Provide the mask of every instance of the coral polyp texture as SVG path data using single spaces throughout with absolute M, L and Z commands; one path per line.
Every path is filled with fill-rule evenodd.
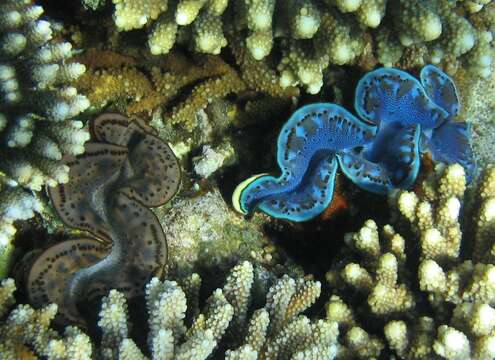
M 0 317 L 5 320 L 0 327 L 0 349 L 7 359 L 16 359 L 24 353 L 42 356 L 48 359 L 89 359 L 93 358 L 112 359 L 149 359 L 142 353 L 150 354 L 152 359 L 170 360 L 181 359 L 201 360 L 209 357 L 231 359 L 276 359 L 282 354 L 294 359 L 334 359 L 338 350 L 337 338 L 338 334 L 337 324 L 323 319 L 311 319 L 301 313 L 311 306 L 320 296 L 321 284 L 317 281 L 286 276 L 276 279 L 263 268 L 255 268 L 250 262 L 243 262 L 233 268 L 227 277 L 224 286 L 213 291 L 203 306 L 199 306 L 199 295 L 202 279 L 195 273 L 179 282 L 154 278 L 147 284 L 145 293 L 148 322 L 147 346 L 137 343 L 130 337 L 131 321 L 129 317 L 129 307 L 123 294 L 113 289 L 103 298 L 98 323 L 102 333 L 101 342 L 91 342 L 87 335 L 74 327 L 67 327 L 63 337 L 49 327 L 57 311 L 56 305 L 49 305 L 39 310 L 33 310 L 29 305 L 19 305 L 10 311 L 14 301 L 15 282 L 11 279 L 3 280 L 0 289 Z M 268 291 L 254 291 L 256 287 L 266 282 L 265 275 L 272 279 Z
M 401 0 L 397 1 L 375 0 L 239 0 L 179 0 L 175 1 L 141 0 L 113 0 L 115 7 L 113 17 L 117 30 L 124 31 L 146 27 L 148 31 L 148 46 L 152 54 L 167 54 L 176 43 L 187 46 L 194 51 L 218 55 L 225 46 L 237 46 L 231 43 L 233 34 L 242 34 L 242 46 L 246 48 L 254 59 L 261 60 L 272 54 L 274 48 L 281 48 L 281 53 L 277 58 L 280 84 L 284 86 L 302 85 L 311 93 L 318 93 L 323 83 L 323 72 L 329 67 L 347 64 L 351 65 L 378 62 L 386 66 L 401 65 L 405 67 L 421 66 L 427 63 L 441 64 L 454 72 L 460 65 L 485 78 L 490 74 L 490 64 L 495 53 L 492 46 L 494 19 L 490 15 L 495 9 L 493 1 L 487 1 Z
M 168 201 L 177 192 L 180 182 L 180 168 L 170 147 L 152 133 L 153 129 L 137 119 L 132 121 L 118 114 L 103 114 L 90 123 L 95 142 L 87 143 L 84 154 L 64 161 L 70 169 L 70 182 L 49 189 L 51 200 L 62 221 L 72 227 L 92 233 L 97 239 L 88 238 L 72 239 L 58 243 L 45 250 L 33 261 L 27 275 L 27 287 L 31 303 L 38 306 L 54 303 L 60 306 L 59 310 L 60 320 L 85 324 L 77 308 L 78 301 L 103 294 L 114 287 L 122 290 L 128 298 L 139 295 L 151 277 L 163 274 L 167 259 L 167 248 L 166 239 L 158 219 L 147 207 L 156 207 Z
M 88 71 L 78 80 L 77 85 L 85 91 L 92 104 L 96 109 L 101 109 L 110 104 L 116 104 L 120 110 L 128 115 L 144 114 L 148 116 L 161 107 L 165 114 L 166 123 L 180 125 L 182 129 L 190 132 L 199 127 L 197 114 L 203 110 L 212 102 L 232 94 L 236 95 L 246 90 L 246 85 L 234 69 L 219 57 L 208 55 L 199 55 L 189 58 L 179 52 L 172 53 L 162 59 L 160 67 L 150 65 L 144 58 L 127 56 L 118 52 L 90 49 L 80 56 L 80 61 L 87 65 Z M 150 77 L 143 68 L 150 72 Z
M 4 279 L 0 285 L 0 316 L 2 320 L 0 327 L 1 338 L 0 343 L 0 352 L 4 359 L 36 359 L 42 357 L 49 359 L 68 359 L 87 360 L 91 359 L 92 345 L 89 337 L 76 327 L 67 327 L 63 336 L 59 336 L 57 332 L 49 326 L 57 313 L 57 305 L 52 304 L 37 310 L 28 305 L 20 304 L 10 311 L 10 307 L 15 303 L 14 293 L 16 289 L 16 285 L 13 279 Z
M 494 357 L 495 323 L 494 236 L 495 167 L 486 168 L 474 196 L 479 204 L 472 221 L 464 214 L 466 179 L 462 165 L 437 166 L 416 192 L 402 190 L 390 195 L 390 202 L 396 217 L 395 224 L 379 227 L 374 220 L 367 220 L 358 231 L 345 236 L 344 245 L 326 276 L 332 294 L 326 305 L 326 320 L 311 319 L 302 313 L 318 299 L 322 290 L 319 281 L 284 276 L 277 278 L 258 265 L 242 262 L 231 270 L 223 287 L 213 291 L 203 306 L 199 306 L 202 279 L 195 273 L 175 281 L 153 278 L 146 286 L 145 295 L 148 326 L 147 341 L 131 338 L 131 329 L 134 321 L 144 320 L 130 316 L 131 310 L 122 291 L 112 290 L 103 298 L 98 323 L 102 333 L 98 340 L 94 340 L 75 327 L 69 326 L 62 335 L 50 327 L 58 308 L 52 304 L 35 311 L 28 305 L 14 305 L 15 282 L 11 279 L 4 280 L 0 287 L 0 351 L 8 360 L 37 355 L 50 359 L 65 358 L 88 359 L 98 357 L 109 359 L 151 359 L 204 359 L 208 357 L 232 359 L 273 359 L 285 354 L 293 359 L 367 359 L 394 356 L 401 359 L 429 359 L 434 358 L 488 360 Z M 462 232 L 460 223 L 464 220 L 474 236 L 474 244 L 461 257 L 460 248 L 473 240 Z
M 468 173 L 468 180 L 474 176 L 475 164 L 471 144 L 470 126 L 466 122 L 454 121 L 459 109 L 457 91 L 452 80 L 438 68 L 428 64 L 421 72 L 422 84 L 406 72 L 391 68 L 382 68 L 368 73 L 360 80 L 356 89 L 355 106 L 358 115 L 367 122 L 360 120 L 338 105 L 323 103 L 307 105 L 296 111 L 282 128 L 277 143 L 277 161 L 282 173 L 278 178 L 263 174 L 254 176 L 241 183 L 235 190 L 232 198 L 235 209 L 244 214 L 251 213 L 257 208 L 274 217 L 297 221 L 309 220 L 323 212 L 332 200 L 335 175 L 339 164 L 344 174 L 358 186 L 373 193 L 384 194 L 395 188 L 410 188 L 417 178 L 421 162 L 421 152 L 431 152 L 434 160 L 448 164 L 461 163 Z
M 15 231 L 13 221 L 32 217 L 34 211 L 39 211 L 41 205 L 32 191 L 40 191 L 43 185 L 53 186 L 68 181 L 68 167 L 60 162 L 62 156 L 81 154 L 84 149 L 83 145 L 89 138 L 89 134 L 82 129 L 83 123 L 72 119 L 89 106 L 89 101 L 70 84 L 86 70 L 83 65 L 70 61 L 73 51 L 70 43 L 52 40 L 54 31 L 50 22 L 41 19 L 43 8 L 28 0 L 5 0 L 0 3 L 0 184 L 1 191 L 0 222 L 0 253 L 8 246 Z
M 422 182 L 416 192 L 401 190 L 390 195 L 390 203 L 397 219 L 393 228 L 390 224 L 380 227 L 372 220 L 367 220 L 358 232 L 346 234 L 344 248 L 337 261 L 326 276 L 334 291 L 327 305 L 327 319 L 338 322 L 341 335 L 359 358 L 375 357 L 392 352 L 400 359 L 429 359 L 433 358 L 486 360 L 495 358 L 495 326 L 495 268 L 493 264 L 494 231 L 493 222 L 495 172 L 493 166 L 485 170 L 475 194 L 477 209 L 468 211 L 465 202 L 466 177 L 462 166 L 456 164 L 447 166 L 437 166 L 436 170 Z M 468 233 L 463 233 L 461 222 Z M 464 246 L 465 254 L 460 253 Z M 365 320 L 372 318 L 372 323 Z

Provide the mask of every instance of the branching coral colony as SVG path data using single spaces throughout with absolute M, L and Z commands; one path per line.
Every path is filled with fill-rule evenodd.
M 241 42 L 254 59 L 260 60 L 271 54 L 275 44 L 281 44 L 282 54 L 277 66 L 280 83 L 285 87 L 300 84 L 311 93 L 317 93 L 323 84 L 323 70 L 332 65 L 355 64 L 370 58 L 386 66 L 398 65 L 402 68 L 421 66 L 427 63 L 441 64 L 452 72 L 460 65 L 480 76 L 487 77 L 490 72 L 490 64 L 493 58 L 493 36 L 495 3 L 489 0 L 468 1 L 420 0 L 400 0 L 396 1 L 376 0 L 242 0 L 113 0 L 115 7 L 113 17 L 118 30 L 124 31 L 146 27 L 148 31 L 148 46 L 152 54 L 167 54 L 176 42 L 187 45 L 194 51 L 217 55 L 231 40 L 232 33 L 244 34 Z M 82 0 L 83 4 L 88 3 L 95 8 L 95 0 Z
M 239 69 L 229 64 L 219 56 L 200 54 L 188 56 L 179 51 L 174 51 L 151 62 L 145 57 L 131 57 L 115 51 L 91 48 L 76 58 L 87 67 L 87 71 L 75 83 L 87 96 L 91 102 L 92 108 L 98 110 L 110 104 L 127 115 L 147 115 L 156 114 L 159 108 L 163 114 L 163 124 L 155 117 L 155 124 L 159 130 L 173 125 L 182 132 L 201 132 L 201 113 L 208 107 L 213 107 L 220 102 L 225 104 L 225 99 L 229 94 L 238 99 L 253 90 L 257 92 L 257 97 L 248 101 L 245 106 L 246 110 L 238 115 L 244 115 L 239 123 L 246 124 L 250 108 L 253 104 L 259 107 L 262 116 L 252 116 L 256 119 L 270 117 L 267 112 L 279 113 L 281 107 L 288 108 L 300 91 L 295 87 L 283 88 L 278 84 L 276 72 L 265 63 L 257 62 L 240 45 L 232 49 Z M 214 117 L 209 118 L 211 124 L 215 122 Z M 235 106 L 241 106 L 239 101 L 235 101 Z
M 301 313 L 311 306 L 320 295 L 321 285 L 318 281 L 291 278 L 287 275 L 275 280 L 267 292 L 261 293 L 255 290 L 269 273 L 263 268 L 255 269 L 251 263 L 243 262 L 232 269 L 223 286 L 212 293 L 200 311 L 199 305 L 199 292 L 202 280 L 196 273 L 186 278 L 179 284 L 174 281 L 162 281 L 153 277 L 146 287 L 146 306 L 148 314 L 149 331 L 147 344 L 152 359 L 161 360 L 183 359 L 200 360 L 208 358 L 212 353 L 226 359 L 277 359 L 282 355 L 294 359 L 333 359 L 337 351 L 337 323 L 324 320 L 311 320 Z M 98 324 L 102 331 L 101 344 L 91 344 L 90 338 L 75 327 L 67 327 L 63 338 L 49 327 L 58 309 L 54 304 L 36 311 L 27 305 L 19 305 L 9 312 L 9 308 L 13 303 L 14 282 L 10 279 L 5 279 L 0 286 L 0 317 L 8 316 L 5 323 L 0 326 L 0 351 L 8 359 L 17 359 L 22 353 L 31 353 L 28 346 L 38 355 L 53 359 L 91 359 L 99 355 L 103 359 L 147 359 L 129 335 L 131 325 L 128 318 L 128 308 L 124 295 L 114 289 L 103 299 Z M 264 307 L 254 309 L 253 303 L 265 300 Z M 260 296 L 266 299 L 255 299 Z
M 470 140 L 470 126 L 464 121 L 453 121 L 459 111 L 459 100 L 454 83 L 446 74 L 429 64 L 421 71 L 421 83 L 405 72 L 391 68 L 381 68 L 367 74 L 360 80 L 356 89 L 355 106 L 358 115 L 369 123 L 363 122 L 336 104 L 320 103 L 307 105 L 295 112 L 281 130 L 277 144 L 277 161 L 282 173 L 278 178 L 263 174 L 254 176 L 241 183 L 234 192 L 232 199 L 235 209 L 244 214 L 252 213 L 257 208 L 274 217 L 297 221 L 308 220 L 320 214 L 331 203 L 336 172 L 339 165 L 345 175 L 361 188 L 379 194 L 385 194 L 395 188 L 408 189 L 417 178 L 421 162 L 420 153 L 428 150 L 436 161 L 462 164 L 468 173 L 468 179 L 472 178 L 475 166 Z
M 300 313 L 309 307 L 320 296 L 321 286 L 318 281 L 294 279 L 286 275 L 276 280 L 267 292 L 265 305 L 257 310 L 250 304 L 259 303 L 260 283 L 271 277 L 265 270 L 248 262 L 237 265 L 229 274 L 222 289 L 215 290 L 200 311 L 198 297 L 201 280 L 196 273 L 178 282 L 152 279 L 145 288 L 149 327 L 147 346 L 152 359 L 206 359 L 211 353 L 230 359 L 276 359 L 284 356 L 295 359 L 371 359 L 393 355 L 403 359 L 427 359 L 431 358 L 489 360 L 495 356 L 495 278 L 494 274 L 495 168 L 486 169 L 476 193 L 480 206 L 472 222 L 461 214 L 466 180 L 463 167 L 456 164 L 448 166 L 438 166 L 415 193 L 403 190 L 392 192 L 390 202 L 397 218 L 394 227 L 387 225 L 380 230 L 373 220 L 366 221 L 359 231 L 345 235 L 342 253 L 326 275 L 332 294 L 326 306 L 326 320 L 311 320 Z M 67 358 L 88 359 L 98 354 L 105 359 L 146 359 L 137 343 L 131 339 L 127 304 L 121 292 L 112 290 L 103 300 L 98 324 L 102 330 L 101 343 L 95 344 L 77 328 L 67 327 L 63 336 L 52 330 L 50 324 L 58 308 L 53 304 L 36 311 L 27 305 L 18 305 L 13 310 L 15 283 L 7 278 L 0 288 L 0 316 L 7 318 L 0 328 L 0 349 L 10 360 L 32 351 L 49 359 Z M 464 218 L 475 239 L 474 247 L 461 256 L 460 247 L 467 244 L 459 225 Z
M 52 41 L 52 25 L 40 19 L 42 8 L 27 0 L 2 0 L 0 7 L 0 251 L 6 252 L 14 232 L 13 221 L 30 217 L 42 208 L 34 193 L 46 184 L 55 209 L 66 225 L 92 233 L 94 237 L 62 241 L 31 258 L 25 278 L 28 298 L 38 310 L 22 304 L 13 308 L 15 281 L 6 278 L 0 285 L 0 353 L 2 358 L 93 359 L 204 359 L 214 355 L 230 359 L 366 359 L 390 356 L 407 359 L 493 359 L 495 355 L 495 274 L 494 259 L 495 169 L 487 168 L 477 193 L 481 206 L 472 225 L 465 219 L 475 244 L 464 241 L 460 223 L 465 186 L 474 171 L 468 125 L 456 119 L 460 103 L 452 80 L 433 65 L 424 67 L 419 81 L 402 71 L 385 68 L 368 73 L 359 84 L 355 106 L 360 119 L 336 104 L 314 104 L 298 110 L 281 131 L 277 158 L 283 175 L 279 178 L 263 175 L 243 184 L 235 206 L 244 213 L 258 208 L 274 216 L 297 221 L 310 219 L 322 211 L 332 199 L 334 177 L 338 167 L 359 187 L 378 193 L 388 193 L 397 222 L 384 227 L 381 236 L 374 220 L 368 220 L 358 232 L 346 235 L 342 252 L 326 274 L 332 293 L 324 320 L 300 314 L 320 297 L 321 283 L 305 278 L 278 277 L 246 261 L 232 269 L 223 288 L 215 290 L 200 309 L 200 277 L 195 274 L 181 281 L 161 280 L 167 261 L 167 244 L 160 224 L 149 208 L 167 202 L 179 188 L 180 170 L 172 151 L 145 123 L 109 113 L 90 123 L 94 143 L 84 144 L 89 138 L 79 121 L 70 120 L 90 105 L 70 84 L 86 70 L 84 65 L 68 61 L 73 53 L 69 44 Z M 321 90 L 325 70 L 334 65 L 353 64 L 369 70 L 378 63 L 407 69 L 428 63 L 439 64 L 450 73 L 461 67 L 483 78 L 490 74 L 495 26 L 495 2 L 488 0 L 460 1 L 369 0 L 113 0 L 114 20 L 119 31 L 148 27 L 148 48 L 154 56 L 169 53 L 177 42 L 209 57 L 205 67 L 192 69 L 183 77 L 161 67 L 150 72 L 153 83 L 135 68 L 125 69 L 125 76 L 136 80 L 134 88 L 116 80 L 121 70 L 96 71 L 80 81 L 100 107 L 117 97 L 139 97 L 127 109 L 130 114 L 148 111 L 176 96 L 179 87 L 194 85 L 193 95 L 169 111 L 172 124 L 180 123 L 188 132 L 196 126 L 192 116 L 213 99 L 250 88 L 277 98 L 289 98 L 298 84 L 312 94 Z M 104 294 L 98 322 L 102 335 L 98 342 L 72 325 L 61 335 L 49 326 L 55 318 L 86 326 L 77 302 Z M 132 338 L 127 299 L 145 293 L 149 332 L 146 341 Z M 437 167 L 415 192 L 407 190 L 418 175 L 420 150 L 429 150 L 435 160 L 453 165 Z M 217 55 L 229 45 L 242 75 Z M 104 4 L 102 0 L 81 0 L 90 9 Z
M 223 98 L 231 93 L 236 94 L 245 90 L 246 86 L 235 70 L 219 57 L 209 55 L 197 56 L 197 61 L 192 61 L 185 56 L 178 53 L 171 54 L 160 61 L 160 66 L 149 67 L 150 80 L 141 69 L 147 67 L 144 61 L 109 51 L 100 51 L 93 49 L 79 57 L 81 62 L 87 64 L 88 70 L 77 82 L 78 87 L 85 91 L 93 106 L 97 109 L 114 102 L 126 104 L 122 109 L 127 115 L 142 114 L 150 114 L 159 107 L 162 107 L 170 124 L 180 124 L 183 129 L 190 131 L 196 127 L 196 113 L 213 101 Z M 178 96 L 185 88 L 191 94 L 182 101 L 177 101 Z
M 390 202 L 400 220 L 395 227 L 387 225 L 380 229 L 373 220 L 366 221 L 358 232 L 346 234 L 344 248 L 338 258 L 345 259 L 332 267 L 326 276 L 333 289 L 333 295 L 327 305 L 327 319 L 339 322 L 339 329 L 347 346 L 353 351 L 353 358 L 364 358 L 378 357 L 385 345 L 401 359 L 429 359 L 433 358 L 489 360 L 495 358 L 495 273 L 494 258 L 495 170 L 492 166 L 486 170 L 476 191 L 476 201 L 479 206 L 474 217 L 462 216 L 466 180 L 464 170 L 459 164 L 440 166 L 421 185 L 417 193 L 403 190 L 392 192 Z M 461 230 L 462 221 L 470 235 L 466 237 Z M 461 247 L 466 248 L 461 256 Z
M 26 219 L 33 216 L 33 211 L 41 210 L 41 205 L 33 192 L 41 189 L 44 184 L 51 186 L 68 181 L 68 167 L 59 162 L 63 155 L 75 155 L 84 152 L 83 143 L 89 139 L 89 134 L 82 129 L 82 123 L 71 119 L 89 106 L 88 100 L 69 84 L 86 70 L 82 64 L 65 62 L 72 56 L 71 43 L 52 41 L 53 30 L 50 23 L 39 18 L 43 13 L 43 8 L 35 5 L 29 0 L 5 0 L 0 3 L 0 258 L 0 278 L 4 275 L 11 239 L 15 232 L 13 222 L 18 219 Z
M 84 154 L 64 161 L 70 169 L 70 182 L 50 188 L 50 197 L 55 208 L 63 221 L 69 226 L 88 231 L 95 235 L 99 240 L 87 238 L 67 240 L 48 248 L 35 259 L 26 276 L 27 287 L 31 303 L 38 306 L 54 303 L 60 306 L 59 310 L 60 320 L 85 325 L 77 307 L 77 303 L 83 299 L 89 300 L 95 296 L 104 294 L 111 289 L 119 289 L 129 297 L 133 297 L 141 293 L 145 285 L 153 275 L 159 276 L 163 274 L 167 259 L 167 243 L 160 224 L 148 207 L 156 207 L 168 201 L 178 190 L 180 182 L 180 169 L 173 153 L 168 145 L 152 134 L 152 129 L 138 120 L 132 121 L 118 114 L 105 114 L 95 119 L 91 124 L 91 131 L 96 142 L 86 143 Z M 105 244 L 110 242 L 110 250 Z

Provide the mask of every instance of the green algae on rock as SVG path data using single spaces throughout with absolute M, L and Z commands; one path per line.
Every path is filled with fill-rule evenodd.
M 269 250 L 269 243 L 259 224 L 245 221 L 227 205 L 218 188 L 214 187 L 213 189 L 200 191 L 196 194 L 179 196 L 174 200 L 170 208 L 160 207 L 155 211 L 163 227 L 167 239 L 170 256 L 169 266 L 179 272 L 196 271 L 203 268 L 219 267 L 225 269 L 238 259 L 252 259 L 262 263 L 274 265 L 280 253 Z

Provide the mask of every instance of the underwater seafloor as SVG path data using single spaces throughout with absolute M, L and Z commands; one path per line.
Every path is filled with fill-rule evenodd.
M 64 1 L 0 0 L 0 359 L 495 359 L 495 64 L 495 0 L 80 0 Z

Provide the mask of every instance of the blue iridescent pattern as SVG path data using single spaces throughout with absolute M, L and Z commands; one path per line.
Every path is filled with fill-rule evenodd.
M 419 81 L 407 73 L 396 69 L 388 68 L 381 68 L 367 74 L 360 80 L 356 89 L 355 104 L 356 111 L 361 117 L 378 126 L 378 132 L 373 142 L 362 148 L 360 152 L 351 159 L 342 158 L 340 163 L 343 171 L 355 184 L 364 189 L 379 194 L 385 194 L 392 188 L 409 188 L 414 182 L 420 169 L 420 148 L 421 130 L 432 129 L 446 121 L 450 114 L 430 99 Z M 356 170 L 360 161 L 368 167 L 373 166 L 375 177 L 363 177 L 363 172 Z
M 394 122 L 380 128 L 374 141 L 360 150 L 356 151 L 352 154 L 344 152 L 339 158 L 342 170 L 346 176 L 358 186 L 363 189 L 378 194 L 386 194 L 391 188 L 408 188 L 413 184 L 419 171 L 420 163 L 419 145 L 420 133 L 420 125 L 414 125 L 404 126 L 398 123 Z
M 277 161 L 282 173 L 279 177 L 262 174 L 249 179 L 240 184 L 234 193 L 233 199 L 235 208 L 246 214 L 252 212 L 257 208 L 274 217 L 297 221 L 305 221 L 321 213 L 331 203 L 336 172 L 339 165 L 345 175 L 359 187 L 377 194 L 385 194 L 393 188 L 409 188 L 415 182 L 421 163 L 421 152 L 430 151 L 434 161 L 463 164 L 469 181 L 476 169 L 470 140 L 471 129 L 467 122 L 452 121 L 458 115 L 460 107 L 456 88 L 451 78 L 434 66 L 428 65 L 421 70 L 421 82 L 405 72 L 391 68 L 382 68 L 366 74 L 357 85 L 355 99 L 355 110 L 365 123 L 338 105 L 327 103 L 318 103 L 305 106 L 295 112 L 284 126 L 279 136 L 277 146 Z
M 391 187 L 400 188 L 408 188 L 413 184 L 419 171 L 421 159 L 419 151 L 430 151 L 434 160 L 449 163 L 459 163 L 464 166 L 469 181 L 476 168 L 470 142 L 470 127 L 464 122 L 453 122 L 452 119 L 460 112 L 457 91 L 453 82 L 446 74 L 432 65 L 428 65 L 421 71 L 421 83 L 410 75 L 397 69 L 383 68 L 370 72 L 360 80 L 356 89 L 355 106 L 356 112 L 363 118 L 377 125 L 378 129 L 375 140 L 363 148 L 350 159 L 340 162 L 343 171 L 355 184 L 364 189 L 379 194 L 386 194 Z M 370 186 L 371 177 L 363 178 L 362 172 L 356 171 L 360 163 L 373 163 L 377 183 Z M 383 182 L 386 177 L 390 182 Z
M 426 140 L 427 149 L 431 152 L 433 160 L 448 163 L 448 164 L 457 163 L 461 164 L 465 169 L 468 181 L 472 179 L 476 170 L 476 165 L 471 145 L 471 126 L 464 121 L 453 121 L 458 116 L 460 108 L 459 97 L 453 80 L 446 74 L 436 67 L 431 65 L 426 65 L 422 70 L 420 76 L 421 82 L 429 97 L 438 105 L 448 112 L 449 116 L 442 124 L 426 135 Z
M 355 110 L 360 117 L 370 122 L 378 125 L 384 123 L 396 122 L 405 125 L 420 125 L 424 128 L 433 128 L 438 126 L 449 117 L 449 113 L 430 99 L 419 81 L 404 71 L 392 68 L 380 68 L 366 74 L 358 83 L 355 94 Z
M 294 113 L 283 127 L 278 138 L 277 147 L 277 161 L 282 173 L 279 177 L 275 177 L 267 175 L 258 177 L 243 189 L 239 199 L 241 210 L 246 213 L 251 213 L 256 207 L 271 216 L 294 221 L 304 221 L 312 218 L 321 213 L 331 202 L 333 195 L 334 182 L 338 164 L 336 157 L 336 153 L 345 149 L 350 149 L 367 144 L 375 135 L 376 127 L 366 124 L 338 105 L 327 103 L 315 103 L 301 108 Z
M 438 68 L 432 65 L 427 65 L 421 70 L 420 77 L 421 83 L 430 99 L 447 112 L 450 118 L 458 115 L 460 108 L 457 90 L 451 78 Z

